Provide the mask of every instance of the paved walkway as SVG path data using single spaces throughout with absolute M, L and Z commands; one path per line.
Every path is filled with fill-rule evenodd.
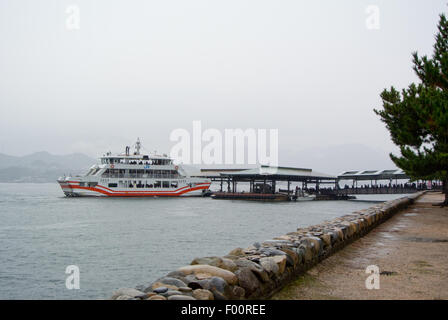
M 443 202 L 443 195 L 439 193 L 428 193 L 418 199 L 415 204 L 400 212 L 362 238 L 356 241 L 311 269 L 307 273 L 275 295 L 272 299 L 448 299 L 448 208 L 432 207 L 432 203 Z M 368 276 L 365 268 L 370 265 L 379 266 L 380 274 L 380 289 L 367 290 L 365 283 Z

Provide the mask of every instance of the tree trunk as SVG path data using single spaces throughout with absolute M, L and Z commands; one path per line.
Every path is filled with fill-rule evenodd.
M 444 203 L 443 201 L 442 206 L 448 206 L 448 178 L 445 178 L 443 181 L 443 192 L 445 196 Z

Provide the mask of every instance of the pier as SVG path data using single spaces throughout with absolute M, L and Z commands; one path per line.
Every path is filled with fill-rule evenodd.
M 423 181 L 411 182 L 411 178 L 402 171 L 397 169 L 389 170 L 376 170 L 346 171 L 337 176 L 319 172 L 306 168 L 260 166 L 262 167 L 247 169 L 201 169 L 200 176 L 209 178 L 212 182 L 219 183 L 219 191 L 211 193 L 214 199 L 252 200 L 271 201 L 309 200 L 312 195 L 313 200 L 342 200 L 355 199 L 354 195 L 389 194 L 409 194 L 425 190 L 439 190 L 442 185 L 438 182 L 430 184 Z M 238 189 L 238 184 L 249 184 L 249 190 L 243 191 Z
M 220 186 L 220 191 L 213 194 L 214 199 L 235 199 L 258 200 L 270 200 L 279 201 L 296 200 L 300 197 L 305 197 L 309 185 L 315 186 L 318 190 L 321 185 L 327 185 L 336 186 L 338 178 L 335 176 L 319 172 L 306 168 L 280 167 L 262 166 L 258 168 L 240 170 L 234 169 L 201 169 L 201 176 L 209 178 L 214 182 L 218 182 Z M 244 183 L 249 184 L 249 192 L 238 192 L 238 183 Z M 286 189 L 277 188 L 281 182 L 286 185 Z

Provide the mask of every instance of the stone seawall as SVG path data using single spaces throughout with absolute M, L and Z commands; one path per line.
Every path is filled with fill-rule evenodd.
M 261 243 L 255 243 L 247 248 L 236 248 L 223 257 L 206 257 L 194 259 L 190 265 L 182 267 L 147 285 L 139 286 L 135 289 L 131 288 L 122 288 L 114 292 L 112 299 L 119 300 L 129 299 L 156 300 L 193 300 L 236 299 L 266 299 L 325 258 L 362 236 L 402 209 L 413 203 L 424 192 L 420 192 L 402 198 L 378 204 L 372 207 L 339 217 L 330 221 L 297 230 Z

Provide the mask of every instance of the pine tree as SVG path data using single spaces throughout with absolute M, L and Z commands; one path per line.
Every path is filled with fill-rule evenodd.
M 393 142 L 400 147 L 401 156 L 390 155 L 393 162 L 413 179 L 435 179 L 443 181 L 443 191 L 445 195 L 445 199 L 442 205 L 448 205 L 448 21 L 443 13 L 439 21 L 432 57 L 423 56 L 419 57 L 417 52 L 413 53 L 413 69 L 421 82 L 411 84 L 400 92 L 393 87 L 384 90 L 381 94 L 383 105 L 383 110 L 374 110 L 385 124 L 390 133 Z

